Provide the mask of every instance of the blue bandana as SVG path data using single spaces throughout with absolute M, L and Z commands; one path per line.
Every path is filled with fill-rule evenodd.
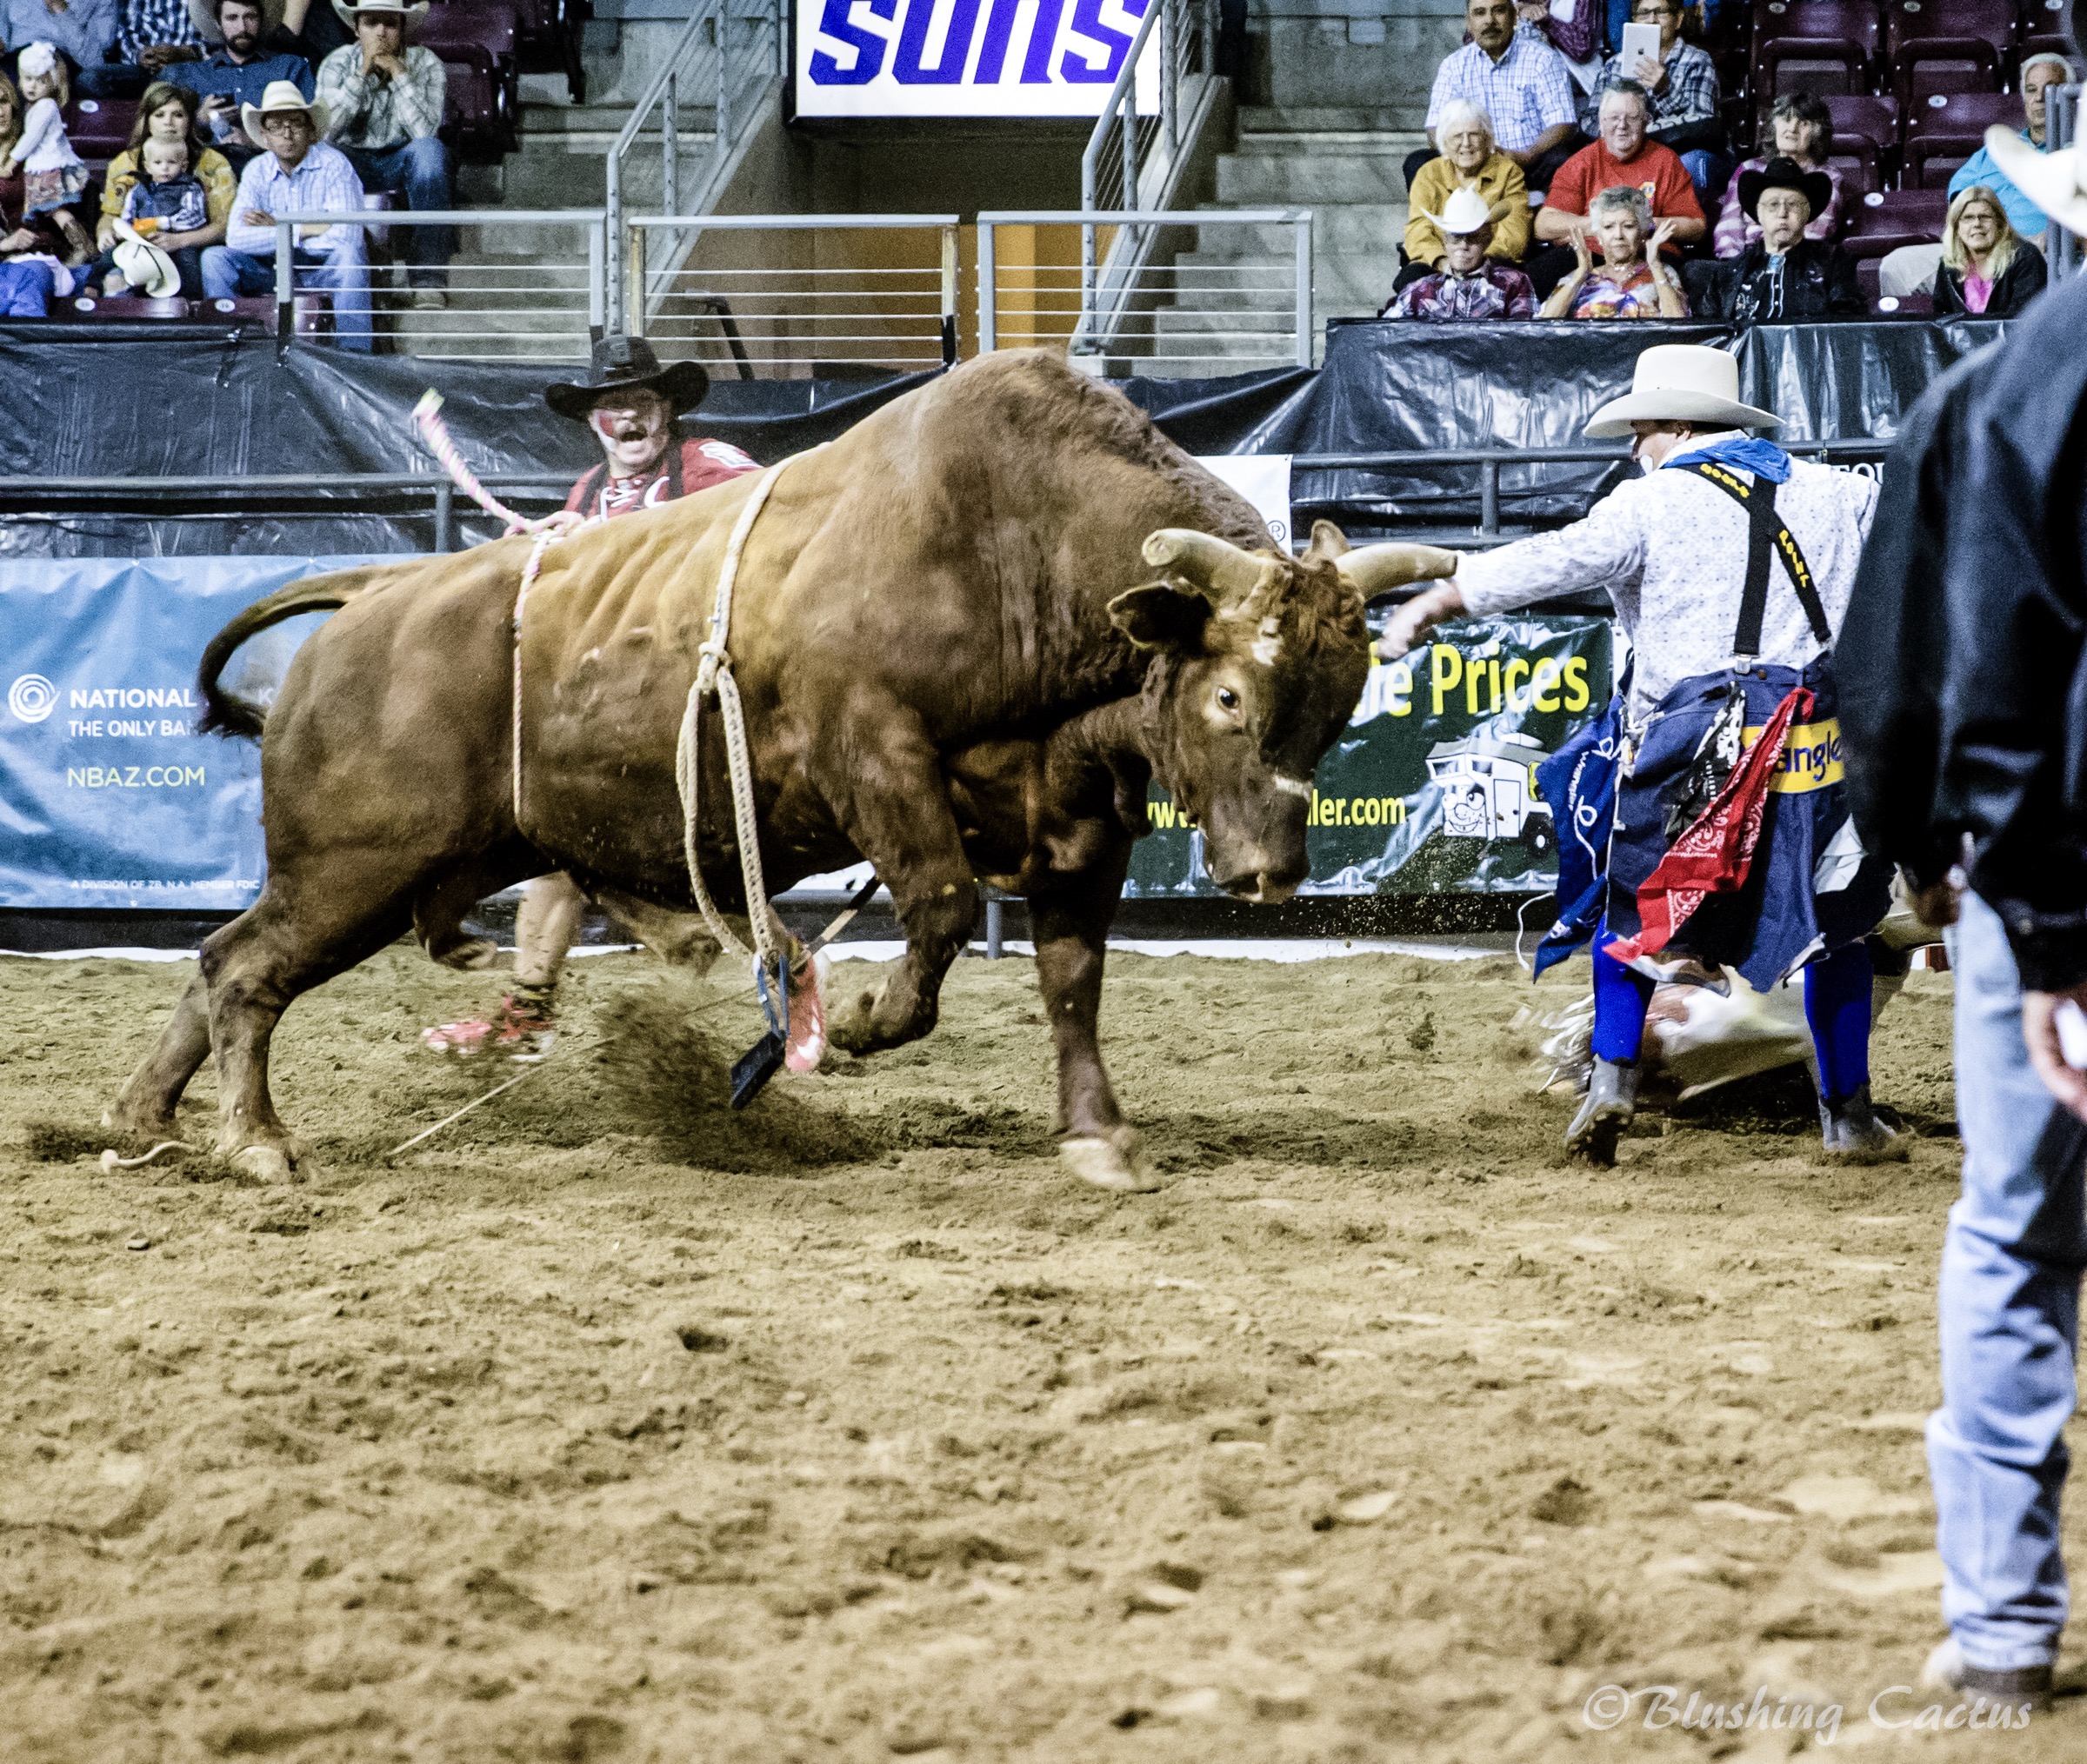
M 1662 467 L 1675 467 L 1697 461 L 1705 461 L 1744 469 L 1779 485 L 1789 481 L 1792 472 L 1791 456 L 1770 441 L 1749 437 L 1737 437 L 1720 441 L 1664 460 Z

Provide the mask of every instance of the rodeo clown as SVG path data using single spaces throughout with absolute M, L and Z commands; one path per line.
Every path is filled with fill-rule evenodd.
M 1773 414 L 1740 403 L 1735 358 L 1711 347 L 1661 345 L 1638 356 L 1631 393 L 1597 409 L 1585 431 L 1592 439 L 1634 436 L 1632 456 L 1645 475 L 1624 483 L 1573 526 L 1461 558 L 1455 579 L 1425 590 L 1395 614 L 1379 649 L 1396 659 L 1445 619 L 1500 614 L 1566 593 L 1606 589 L 1632 648 L 1632 664 L 1610 713 L 1544 768 L 1547 782 L 1570 768 L 1578 822 L 1592 821 L 1590 883 L 1548 942 L 1553 958 L 1592 931 L 1595 1002 L 1590 1085 L 1566 1135 L 1567 1148 L 1606 1163 L 1635 1111 L 1640 1049 L 1660 957 L 1732 969 L 1761 991 L 1802 967 L 1825 1151 L 1836 1159 L 1869 1162 L 1905 1156 L 1905 1142 L 1874 1114 L 1868 1088 L 1873 967 L 1864 940 L 1888 908 L 1890 865 L 1864 857 L 1845 803 L 1830 648 L 1849 599 L 1877 490 L 1869 477 L 1804 463 L 1745 430 L 1780 426 Z M 1597 862 L 1606 831 L 1606 883 Z
M 761 468 L 748 454 L 726 442 L 680 435 L 675 418 L 702 402 L 708 387 L 708 373 L 694 361 L 662 365 L 644 339 L 610 336 L 595 343 L 588 376 L 580 383 L 553 383 L 545 389 L 545 403 L 557 415 L 586 424 L 604 456 L 574 485 L 564 507 L 595 521 L 646 509 Z M 557 982 L 583 915 L 585 899 L 570 878 L 559 872 L 527 882 L 517 920 L 515 988 L 490 1021 L 472 1019 L 423 1030 L 423 1041 L 437 1052 L 471 1055 L 490 1049 L 523 1059 L 538 1055 L 550 1045 Z

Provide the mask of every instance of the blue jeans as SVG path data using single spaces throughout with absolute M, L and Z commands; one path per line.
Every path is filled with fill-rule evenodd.
M 1939 1308 L 1943 1403 L 1927 1422 L 1927 1450 L 1945 1574 L 1943 1612 L 1966 1661 L 1982 1668 L 2013 1670 L 2051 1662 L 2069 1611 L 2069 1592 L 2060 1551 L 2059 1500 L 2070 1461 L 2062 1430 L 2075 1408 L 2078 1296 L 2087 1244 L 2082 1203 L 2087 1127 L 2058 1107 L 2030 1067 L 2022 1035 L 2020 980 L 1997 915 L 1972 895 L 1950 938 L 1956 982 L 1955 1023 L 1957 1108 L 1964 1148 L 1962 1195 L 1951 1209 L 1941 1266 Z
M 0 317 L 44 318 L 55 286 L 55 276 L 49 264 L 23 262 L 0 262 Z
M 1725 155 L 1697 149 L 1678 156 L 1692 183 L 1700 207 L 1714 224 L 1726 189 L 1737 163 Z
M 328 292 L 331 296 L 335 339 L 342 348 L 368 353 L 373 349 L 367 265 L 363 257 L 360 231 L 348 230 L 345 242 L 327 254 L 300 248 L 293 252 L 293 271 L 297 287 Z M 201 272 L 205 296 L 210 299 L 272 296 L 276 287 L 274 263 L 219 245 L 203 250 Z
M 448 150 L 437 137 L 429 136 L 380 150 L 343 148 L 367 192 L 403 192 L 409 211 L 448 210 L 453 205 Z M 397 256 L 409 265 L 409 282 L 415 287 L 440 287 L 444 278 L 441 273 L 457 248 L 454 230 L 447 227 L 403 227 L 392 235 Z

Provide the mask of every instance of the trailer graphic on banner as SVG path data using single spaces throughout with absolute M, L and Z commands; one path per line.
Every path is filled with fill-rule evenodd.
M 1145 15 L 1150 0 L 800 0 L 794 10 L 794 110 L 800 118 L 975 117 L 1077 117 L 1099 116 Z M 1136 78 L 1137 108 L 1145 115 L 1157 114 L 1158 32 L 1148 41 Z
M 1328 895 L 1440 891 L 1547 892 L 1556 882 L 1556 829 L 1535 783 L 1534 769 L 1608 702 L 1612 667 L 1612 629 L 1604 618 L 1520 616 L 1466 622 L 1444 628 L 1427 648 L 1398 662 L 1374 664 L 1348 731 L 1320 762 L 1306 825 L 1312 873 L 1300 893 Z M 1134 847 L 1127 895 L 1218 895 L 1204 866 L 1200 832 L 1157 781 L 1149 788 L 1147 810 L 1154 832 Z

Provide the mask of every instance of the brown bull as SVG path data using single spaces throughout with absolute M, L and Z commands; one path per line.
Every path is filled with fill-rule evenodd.
M 782 475 L 744 549 L 729 641 L 755 762 L 761 854 L 771 889 L 867 858 L 890 890 L 908 949 L 879 990 L 836 1009 L 831 1040 L 857 1055 L 900 1044 L 933 1028 L 943 975 L 973 931 L 980 876 L 1025 895 L 1059 1064 L 1059 1131 L 1078 1174 L 1110 1188 L 1144 1186 L 1136 1146 L 1103 1068 L 1096 1031 L 1105 939 L 1155 773 L 1204 829 L 1209 873 L 1241 898 L 1280 901 L 1306 877 L 1305 821 L 1315 765 L 1351 715 L 1368 669 L 1364 596 L 1449 568 L 1446 554 L 1388 545 L 1353 551 L 1324 523 L 1302 559 L 1275 554 L 1252 508 L 1161 436 L 1133 405 L 1044 355 L 990 356 L 890 404 Z M 484 895 L 557 868 L 664 947 L 691 909 L 675 746 L 730 528 L 757 481 L 751 476 L 552 544 L 523 609 L 520 815 L 514 804 L 511 622 L 529 540 L 312 580 L 257 604 L 212 640 L 200 676 L 218 728 L 261 736 L 260 714 L 221 692 L 217 675 L 242 641 L 297 611 L 341 608 L 296 656 L 262 736 L 268 879 L 256 904 L 204 944 L 198 976 L 109 1115 L 114 1128 L 160 1135 L 192 1073 L 214 1049 L 222 1095 L 217 1152 L 262 1175 L 283 1175 L 302 1149 L 277 1117 L 266 1084 L 269 1038 L 290 1002 L 412 929 L 437 960 L 472 960 L 460 921 Z M 725 912 L 744 911 L 717 712 L 703 721 L 699 845 L 705 880 Z

